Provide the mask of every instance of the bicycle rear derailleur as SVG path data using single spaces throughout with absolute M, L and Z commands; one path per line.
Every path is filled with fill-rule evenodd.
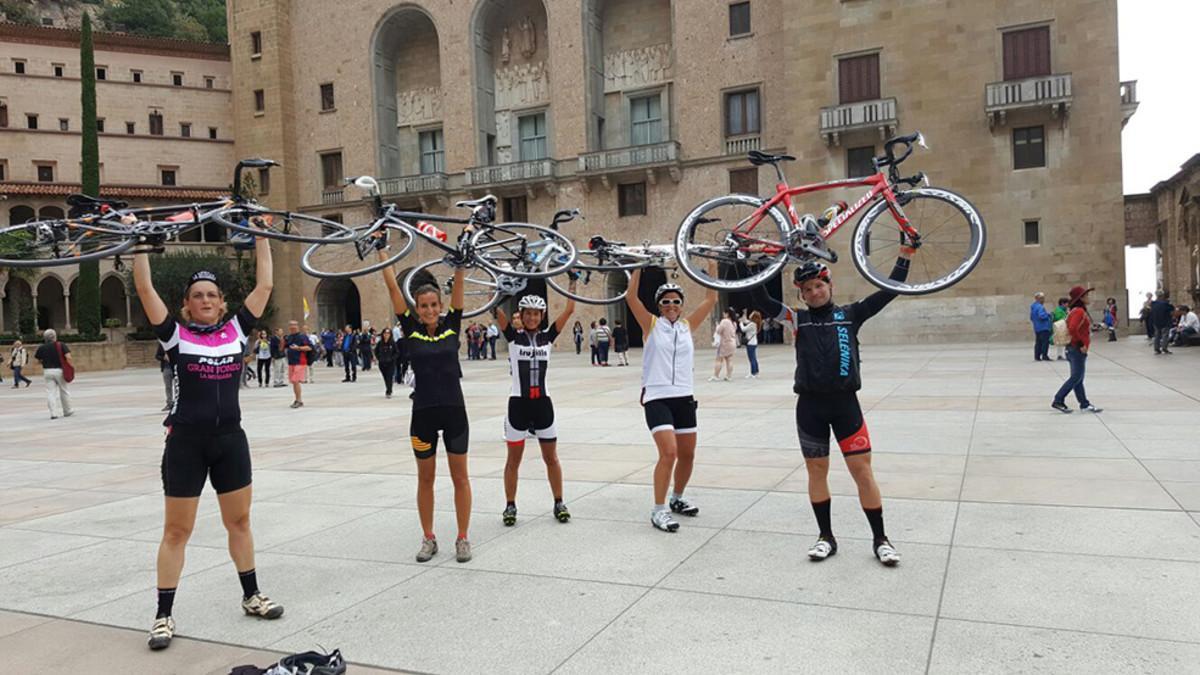
M 799 225 L 788 233 L 787 250 L 792 257 L 802 259 L 819 258 L 835 264 L 838 259 L 837 253 L 828 248 L 827 244 L 820 232 L 821 228 L 816 218 L 806 213 L 800 220 Z

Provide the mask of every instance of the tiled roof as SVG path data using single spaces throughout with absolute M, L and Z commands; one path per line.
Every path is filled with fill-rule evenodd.
M 218 199 L 228 194 L 228 189 L 216 188 L 193 188 L 185 187 L 108 185 L 101 187 L 99 196 L 126 199 L 176 200 L 182 201 Z M 21 196 L 65 196 L 81 191 L 81 185 L 72 183 L 57 183 L 0 182 L 0 195 Z

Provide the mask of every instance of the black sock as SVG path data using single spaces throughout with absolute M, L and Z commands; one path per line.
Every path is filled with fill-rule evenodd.
M 831 498 L 821 502 L 812 502 L 812 507 L 818 523 L 820 536 L 833 541 L 833 536 L 831 528 Z
M 171 616 L 172 612 L 176 588 L 163 589 L 159 588 L 157 592 L 157 600 L 158 604 L 157 608 L 156 619 L 159 618 Z
M 875 547 L 887 539 L 884 530 L 882 507 L 874 509 L 863 509 L 868 520 L 873 533 L 874 545 Z
M 554 498 L 554 502 L 555 506 L 558 506 L 563 504 L 564 502 L 562 497 L 561 496 L 557 496 Z
M 248 599 L 259 591 L 258 587 L 255 568 L 244 572 L 239 572 L 239 578 L 243 591 L 243 598 Z

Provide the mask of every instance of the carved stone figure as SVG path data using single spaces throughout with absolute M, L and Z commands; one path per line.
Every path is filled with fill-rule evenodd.
M 661 82 L 671 77 L 671 63 L 672 59 L 671 46 L 667 43 L 606 54 L 604 59 L 605 90 L 609 92 Z
M 521 36 L 522 40 L 521 47 L 521 53 L 527 59 L 532 57 L 537 52 L 537 43 L 536 28 L 534 23 L 530 17 L 526 16 L 520 24 Z
M 505 110 L 524 105 L 547 102 L 549 91 L 549 79 L 548 70 L 544 62 L 520 64 L 497 70 L 495 74 L 495 106 L 497 110 Z
M 503 31 L 501 39 L 500 59 L 501 63 L 506 65 L 509 63 L 511 56 L 511 38 L 509 28 L 506 26 Z
M 417 123 L 438 119 L 441 115 L 441 105 L 442 93 L 439 87 L 428 87 L 424 88 L 397 92 L 397 126 L 406 126 Z

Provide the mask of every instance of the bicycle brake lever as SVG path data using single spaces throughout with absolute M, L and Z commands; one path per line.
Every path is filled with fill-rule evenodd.
M 926 143 L 925 138 L 922 133 L 918 133 L 917 144 L 928 151 L 929 147 Z

